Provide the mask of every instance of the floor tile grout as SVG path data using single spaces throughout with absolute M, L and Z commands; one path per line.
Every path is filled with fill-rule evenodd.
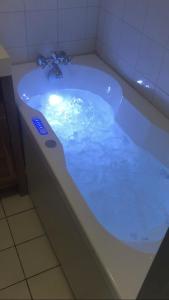
M 39 235 L 35 237 L 24 241 L 19 243 L 15 243 L 15 244 L 17 247 L 24 244 L 35 240 L 47 235 L 44 234 L 46 233 Z
M 15 242 L 16 247 L 17 247 L 26 243 L 33 241 L 42 237 L 46 236 L 45 232 L 44 234 L 40 235 L 35 237 L 22 242 L 16 244 Z M 3 251 L 10 249 L 14 247 L 14 243 L 13 245 L 3 249 L 0 249 L 0 253 Z M 10 233 L 11 235 L 11 230 Z
M 2 219 L 6 218 L 5 210 L 4 209 L 3 205 L 2 200 L 0 201 L 2 212 L 3 210 L 4 217 L 0 218 Z
M 33 207 L 30 208 L 19 212 L 18 212 L 11 215 L 6 215 L 6 218 L 10 218 L 14 216 L 21 215 L 21 214 L 29 211 L 34 210 L 36 211 L 37 210 Z
M 27 281 L 30 279 L 34 278 L 40 275 L 49 271 L 57 268 L 61 268 L 61 267 L 60 265 L 56 265 L 56 266 L 46 269 L 34 275 L 27 277 L 26 277 L 22 280 L 18 281 L 7 286 L 2 288 L 0 288 L 0 292 L 1 291 L 17 284 L 22 282 Z
M 28 277 L 26 277 L 26 280 L 28 280 L 38 276 L 44 273 L 54 269 L 56 268 L 60 268 L 60 264 L 59 264 L 57 265 L 56 265 L 52 267 L 46 269 L 40 272 Z
M 12 284 L 2 288 L 0 288 L 0 292 L 6 289 L 8 289 L 8 288 L 20 283 L 26 281 L 26 279 L 25 279 L 18 281 Z M 12 299 L 11 298 L 11 300 L 12 300 Z
M 0 250 L 0 253 L 10 249 L 14 248 L 14 243 L 13 245 L 6 248 Z
M 66 282 L 67 282 L 68 285 L 71 291 L 74 298 L 72 299 L 76 299 L 74 293 L 67 277 L 66 276 L 61 263 L 56 254 L 55 253 L 52 243 L 51 243 L 49 238 L 47 234 L 46 235 L 46 236 L 50 245 L 55 256 L 59 263 L 59 265 L 58 265 L 62 271 L 64 277 Z M 39 218 L 39 215 L 38 216 Z
M 14 243 L 14 247 L 19 261 L 20 265 L 21 268 L 25 279 L 26 279 L 26 275 L 21 261 L 17 248 L 15 244 L 15 241 L 13 236 L 12 231 L 10 227 L 8 219 L 7 220 L 8 225 L 12 238 Z M 29 292 L 31 297 L 31 299 L 33 299 L 31 291 L 29 287 L 28 288 Z

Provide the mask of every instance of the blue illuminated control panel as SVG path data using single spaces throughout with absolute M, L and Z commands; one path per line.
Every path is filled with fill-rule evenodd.
M 36 118 L 32 118 L 32 122 L 35 127 L 40 135 L 47 135 L 48 133 L 48 132 L 44 126 L 41 120 L 40 119 L 35 117 Z

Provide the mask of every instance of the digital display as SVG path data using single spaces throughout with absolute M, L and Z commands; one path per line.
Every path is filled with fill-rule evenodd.
M 44 126 L 41 120 L 40 119 L 35 117 L 36 118 L 32 118 L 32 122 L 35 127 L 40 135 L 47 135 L 48 133 L 48 132 Z

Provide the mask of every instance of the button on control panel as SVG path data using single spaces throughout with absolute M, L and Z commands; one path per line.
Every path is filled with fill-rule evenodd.
M 39 118 L 34 117 L 33 119 L 32 117 L 32 122 L 34 126 L 37 130 L 40 135 L 47 135 L 48 133 L 48 132 L 44 126 L 42 122 Z

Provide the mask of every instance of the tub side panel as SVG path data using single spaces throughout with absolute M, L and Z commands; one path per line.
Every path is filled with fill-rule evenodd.
M 68 202 L 63 193 L 55 177 L 54 177 L 36 143 L 30 133 L 26 125 L 24 123 L 24 143 L 25 147 L 27 171 L 29 192 L 41 219 L 54 250 L 62 265 L 67 278 L 77 299 L 116 299 L 118 298 L 114 290 L 105 277 L 105 275 L 97 259 L 94 255 L 89 245 L 86 241 L 84 234 L 80 228 L 75 217 L 70 209 Z

